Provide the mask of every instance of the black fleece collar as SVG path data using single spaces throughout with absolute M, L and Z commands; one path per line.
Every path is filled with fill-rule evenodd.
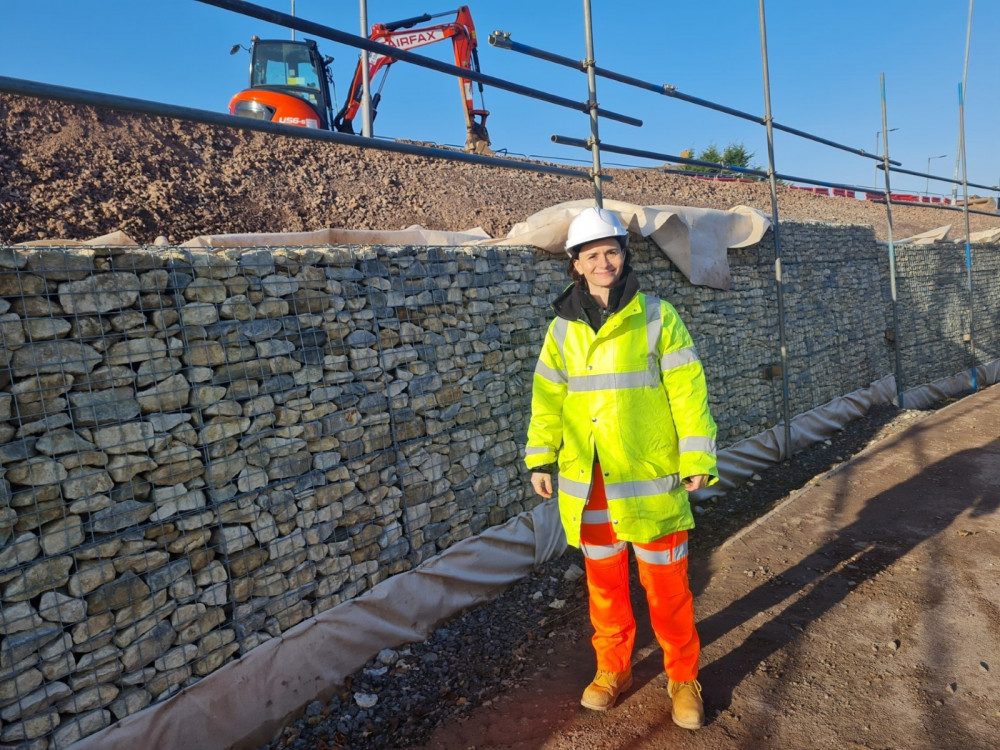
M 626 263 L 620 278 L 609 290 L 608 308 L 602 308 L 590 294 L 585 281 L 576 282 L 572 284 L 553 301 L 552 306 L 558 317 L 573 321 L 581 320 L 587 322 L 595 332 L 599 331 L 607 317 L 617 312 L 630 302 L 639 291 L 638 281 L 631 266 Z

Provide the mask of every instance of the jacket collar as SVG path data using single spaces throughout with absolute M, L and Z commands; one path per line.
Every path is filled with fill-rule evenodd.
M 626 264 L 620 279 L 610 290 L 608 309 L 602 309 L 589 293 L 585 281 L 573 283 L 553 301 L 552 306 L 558 317 L 571 321 L 585 321 L 597 332 L 608 317 L 624 309 L 639 291 L 638 280 L 631 266 Z

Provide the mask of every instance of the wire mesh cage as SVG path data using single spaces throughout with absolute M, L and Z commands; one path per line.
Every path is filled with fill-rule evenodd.
M 58 248 L 5 252 L 1 276 L 3 353 L 0 442 L 3 469 L 0 566 L 0 713 L 3 744 L 46 739 L 57 748 L 159 700 L 318 612 L 356 596 L 381 581 L 530 506 L 516 466 L 526 404 L 523 386 L 527 361 L 516 357 L 513 339 L 528 322 L 509 312 L 529 299 L 522 257 L 490 251 L 342 248 L 262 248 L 222 254 L 124 249 L 73 250 Z

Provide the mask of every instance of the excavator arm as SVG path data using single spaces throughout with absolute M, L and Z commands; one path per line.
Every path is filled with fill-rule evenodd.
M 369 39 L 403 50 L 410 50 L 452 38 L 456 67 L 479 72 L 476 32 L 468 6 L 461 6 L 457 11 L 435 14 L 427 14 L 387 24 L 373 24 Z M 333 125 L 337 131 L 353 133 L 353 121 L 361 108 L 362 88 L 362 64 L 367 60 L 370 82 L 380 70 L 386 69 L 378 92 L 372 97 L 371 112 L 374 120 L 388 68 L 397 60 L 380 54 L 363 52 L 356 68 L 345 104 L 334 118 Z M 459 80 L 464 109 L 467 134 L 466 151 L 488 154 L 490 141 L 486 127 L 487 110 L 475 108 L 473 97 L 473 81 L 460 76 Z M 452 13 L 456 14 L 455 21 L 422 27 L 415 25 Z M 482 84 L 478 85 L 482 94 Z

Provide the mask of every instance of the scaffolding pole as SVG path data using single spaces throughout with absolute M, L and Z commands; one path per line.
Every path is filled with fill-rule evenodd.
M 369 53 L 364 50 L 359 50 L 362 85 L 361 114 L 362 112 L 362 135 L 367 138 L 372 138 L 371 96 L 370 91 L 370 74 Z M 367 38 L 368 32 L 367 0 L 360 0 L 360 6 L 359 11 L 361 36 Z
M 963 210 L 965 233 L 965 258 L 969 299 L 969 339 L 971 363 L 971 384 L 973 392 L 978 390 L 976 366 L 974 295 L 970 238 L 969 205 L 966 165 L 964 122 L 964 86 L 960 83 L 958 88 L 959 100 L 959 150 L 962 174 L 963 190 Z
M 594 65 L 595 75 L 638 88 L 723 113 L 758 124 L 765 124 L 762 117 L 698 97 L 682 93 L 674 85 L 654 83 L 616 72 Z M 584 62 L 512 41 L 510 32 L 498 30 L 491 33 L 489 43 L 495 47 L 516 52 L 574 69 L 586 71 L 586 60 Z M 881 157 L 869 153 L 863 149 L 855 148 L 776 122 L 772 122 L 773 128 L 838 149 L 878 161 Z
M 793 453 L 791 438 L 791 421 L 789 397 L 789 386 L 782 273 L 776 174 L 774 158 L 773 127 L 771 108 L 764 0 L 759 0 L 759 15 L 763 82 L 765 105 L 765 122 L 767 138 L 768 166 L 772 213 L 772 225 L 775 253 L 775 272 L 778 312 L 779 339 L 782 385 L 782 406 L 784 426 L 784 444 L 783 459 L 790 458 Z
M 967 28 L 964 59 L 960 98 L 963 98 L 967 85 L 967 80 L 969 56 L 971 37 L 972 23 L 974 0 L 969 0 L 969 4 L 967 22 Z M 956 154 L 956 160 L 954 170 L 954 179 L 952 193 L 952 198 L 953 204 L 956 200 L 959 181 L 959 174 L 961 158 L 961 150 L 963 146 L 964 134 L 960 128 L 957 141 Z
M 600 145 L 598 119 L 598 105 L 596 91 L 596 77 L 595 70 L 596 66 L 593 37 L 593 26 L 590 0 L 583 0 L 584 19 L 586 43 L 586 59 L 584 63 L 587 72 L 588 90 L 588 103 L 591 135 L 588 143 L 592 156 L 592 175 L 594 187 L 595 203 L 599 208 L 603 208 L 603 191 L 601 181 Z
M 487 75 L 475 70 L 461 67 L 371 40 L 365 36 L 354 35 L 326 26 L 295 17 L 241 0 L 194 0 L 203 4 L 231 11 L 259 20 L 312 34 L 320 38 L 354 47 L 371 53 L 384 55 L 395 60 L 409 62 L 415 65 L 504 90 L 582 112 L 588 112 L 587 102 L 578 102 L 537 89 L 519 85 L 494 76 Z M 628 115 L 599 109 L 598 116 L 638 127 L 642 127 L 642 120 Z
M 886 203 L 887 225 L 888 255 L 889 263 L 892 318 L 892 338 L 894 354 L 894 372 L 897 394 L 897 403 L 899 410 L 904 408 L 903 382 L 901 360 L 900 334 L 898 320 L 898 296 L 896 272 L 896 263 L 893 230 L 889 159 L 889 130 L 887 126 L 887 110 L 885 88 L 885 74 L 880 73 L 880 90 L 883 144 L 883 162 Z

